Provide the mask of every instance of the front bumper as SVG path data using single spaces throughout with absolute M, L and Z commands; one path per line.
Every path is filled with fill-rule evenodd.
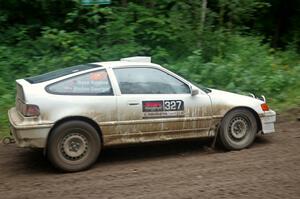
M 46 142 L 48 134 L 52 128 L 53 124 L 46 124 L 39 121 L 39 119 L 35 118 L 26 118 L 21 115 L 16 109 L 17 108 L 11 108 L 8 112 L 9 121 L 10 125 L 10 130 L 12 135 L 16 141 L 17 145 L 21 147 L 43 148 L 46 146 Z
M 262 132 L 263 134 L 267 134 L 275 132 L 276 113 L 275 111 L 274 111 L 271 110 L 267 111 L 263 114 L 260 115 L 260 118 L 262 126 Z

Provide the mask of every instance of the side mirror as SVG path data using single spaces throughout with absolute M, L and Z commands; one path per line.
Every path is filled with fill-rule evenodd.
M 194 96 L 199 94 L 199 90 L 195 88 L 192 88 L 192 90 L 191 95 Z

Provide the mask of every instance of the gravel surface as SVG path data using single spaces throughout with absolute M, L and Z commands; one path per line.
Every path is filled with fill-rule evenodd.
M 98 161 L 94 167 L 87 171 L 76 173 L 66 174 L 60 173 L 52 167 L 48 161 L 44 158 L 41 152 L 28 149 L 17 148 L 15 144 L 0 145 L 0 198 L 122 198 L 230 198 L 295 198 L 300 199 L 300 122 L 295 119 L 288 122 L 280 117 L 276 127 L 277 133 L 267 136 L 259 136 L 251 148 L 238 151 L 225 152 L 221 150 L 210 150 L 208 141 L 199 140 L 174 142 L 158 144 L 143 145 L 110 149 L 103 151 Z

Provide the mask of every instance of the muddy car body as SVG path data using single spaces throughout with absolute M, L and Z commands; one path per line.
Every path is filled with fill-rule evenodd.
M 17 80 L 16 106 L 10 109 L 8 113 L 12 133 L 18 145 L 22 147 L 31 147 L 44 148 L 48 157 L 55 166 L 66 171 L 76 171 L 88 168 L 96 160 L 101 148 L 114 145 L 189 138 L 212 137 L 218 134 L 223 145 L 228 149 L 238 150 L 250 146 L 258 132 L 265 134 L 274 132 L 275 112 L 269 109 L 264 100 L 213 89 L 199 88 L 183 78 L 160 66 L 152 63 L 148 57 L 132 57 L 110 62 L 101 62 L 77 66 L 34 77 Z

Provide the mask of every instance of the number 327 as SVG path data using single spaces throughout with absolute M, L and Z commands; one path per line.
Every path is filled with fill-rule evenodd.
M 167 100 L 165 101 L 164 102 L 164 110 L 167 111 L 174 111 L 183 110 L 184 108 L 184 104 L 182 100 Z

